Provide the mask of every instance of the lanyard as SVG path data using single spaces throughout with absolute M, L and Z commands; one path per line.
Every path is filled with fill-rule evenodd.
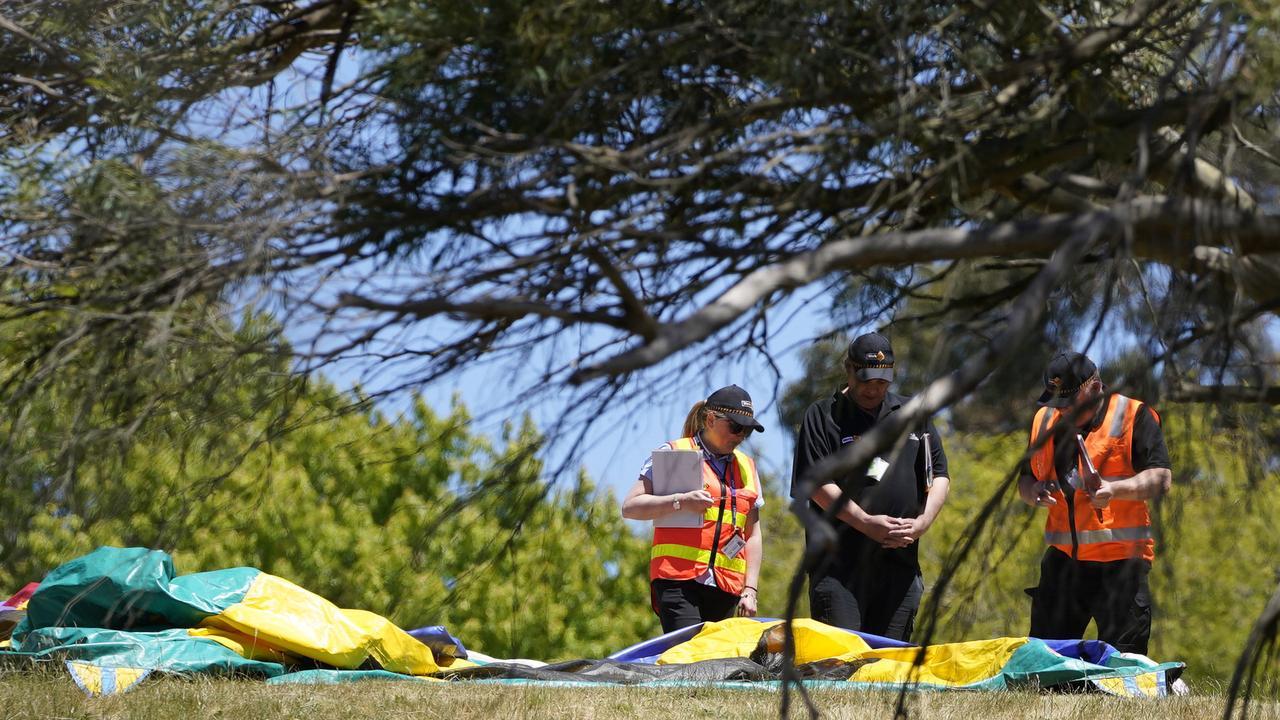
M 724 476 L 720 476 L 722 484 L 727 486 L 729 490 L 731 517 L 731 522 L 735 532 L 737 531 L 736 510 L 736 488 L 732 481 L 727 479 L 729 466 L 726 460 L 725 472 Z M 723 499 L 723 488 L 721 495 Z
M 729 495 L 732 527 L 737 531 L 736 510 L 736 488 L 729 476 L 729 467 L 731 463 L 736 467 L 736 458 L 730 453 L 725 461 L 723 471 L 717 470 L 711 454 L 698 436 L 698 444 L 704 455 L 703 460 L 712 470 L 721 484 L 720 517 L 717 522 L 722 522 L 725 496 L 724 489 L 728 487 Z

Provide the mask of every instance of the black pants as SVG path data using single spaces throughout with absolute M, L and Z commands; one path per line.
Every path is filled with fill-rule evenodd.
M 1027 590 L 1032 598 L 1030 636 L 1051 639 L 1081 639 L 1090 620 L 1095 620 L 1098 628 L 1098 639 L 1108 643 L 1120 651 L 1147 654 L 1152 622 L 1152 602 L 1148 582 L 1151 563 L 1141 559 L 1100 562 L 1074 561 L 1068 555 L 1052 547 L 1047 549 L 1042 559 L 1039 586 Z
M 924 584 L 918 568 L 890 561 L 870 564 L 856 572 L 848 572 L 837 575 L 816 573 L 810 576 L 810 607 L 812 616 L 821 622 L 851 630 L 861 631 L 906 641 L 913 631 L 915 616 L 923 596 Z
M 733 615 L 739 601 L 739 597 L 713 586 L 706 585 L 693 580 L 679 581 L 654 578 L 651 582 L 651 600 L 654 611 L 660 619 L 664 634 L 702 622 L 723 620 Z

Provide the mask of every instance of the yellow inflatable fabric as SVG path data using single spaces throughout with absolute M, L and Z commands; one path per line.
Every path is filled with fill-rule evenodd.
M 855 682 L 893 683 L 921 683 L 951 687 L 960 687 L 986 680 L 999 674 L 1015 651 L 1029 641 L 1026 637 L 996 639 L 935 645 L 925 649 L 920 666 L 915 664 L 922 649 L 917 647 L 872 649 L 859 635 L 807 618 L 799 618 L 793 624 L 796 647 L 796 664 L 803 664 L 828 659 L 850 662 L 858 660 L 876 660 L 857 669 L 848 680 Z M 781 621 L 763 623 L 747 618 L 733 618 L 721 622 L 707 623 L 696 636 L 667 650 L 656 661 L 660 664 L 677 664 L 724 658 L 749 657 L 767 633 L 765 643 L 770 652 L 781 652 L 781 635 L 768 632 L 781 626 Z
M 1007 638 L 954 643 L 930 646 L 924 650 L 924 658 L 920 665 L 915 664 L 921 651 L 919 647 L 897 648 L 884 648 L 842 656 L 840 660 L 867 659 L 879 659 L 858 668 L 848 680 L 855 682 L 899 683 L 922 683 L 951 687 L 963 686 L 989 679 L 1000 674 L 1014 652 L 1028 642 L 1028 638 Z
M 125 693 L 132 689 L 152 672 L 150 669 L 127 667 L 106 667 L 79 661 L 66 661 L 65 665 L 75 683 L 90 697 L 98 697 Z
M 429 648 L 383 617 L 367 611 L 341 609 L 318 595 L 276 576 L 263 573 L 256 577 L 242 600 L 219 614 L 202 620 L 201 627 L 225 631 L 220 635 L 210 637 L 229 647 L 228 642 L 244 636 L 253 639 L 249 646 L 269 648 L 320 661 L 341 669 L 356 669 L 372 658 L 384 670 L 415 675 L 428 675 L 436 672 L 438 667 Z
M 675 664 L 696 662 L 703 660 L 750 656 L 759 644 L 763 634 L 780 625 L 783 621 L 761 622 L 748 618 L 732 618 L 719 622 L 707 623 L 695 637 L 662 653 L 657 660 L 657 664 Z M 797 618 L 793 624 L 796 646 L 796 663 L 801 664 L 834 657 L 854 656 L 871 650 L 869 646 L 859 635 L 807 618 Z M 772 652 L 782 651 L 779 646 L 767 648 Z
M 215 641 L 246 659 L 281 663 L 287 665 L 294 665 L 301 661 L 300 657 L 285 652 L 268 644 L 263 638 L 246 635 L 234 630 L 210 627 L 189 628 L 188 634 L 194 637 L 201 637 Z
M 1162 673 L 1152 672 L 1129 677 L 1096 678 L 1091 680 L 1095 686 L 1110 694 L 1125 696 L 1149 697 L 1153 698 L 1163 696 L 1161 685 Z

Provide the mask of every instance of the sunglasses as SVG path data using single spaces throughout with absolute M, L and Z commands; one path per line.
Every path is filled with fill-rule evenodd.
M 748 436 L 754 431 L 753 427 L 745 426 L 735 421 L 730 419 L 724 415 L 717 413 L 712 413 L 717 417 L 728 422 L 728 428 L 731 434 Z

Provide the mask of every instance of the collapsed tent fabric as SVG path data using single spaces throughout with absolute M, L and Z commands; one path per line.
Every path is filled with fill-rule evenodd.
M 796 665 L 811 667 L 825 665 L 825 679 L 839 675 L 841 663 L 846 671 L 843 679 L 864 687 L 912 687 L 918 689 L 950 689 L 989 690 L 1022 687 L 1046 687 L 1085 683 L 1107 692 L 1137 695 L 1160 694 L 1184 669 L 1182 662 L 1157 663 L 1143 656 L 1116 653 L 1109 645 L 1095 641 L 1053 641 L 1058 648 L 1074 652 L 1063 653 L 1044 640 L 1027 637 L 1003 638 L 917 647 L 870 647 L 859 634 L 800 618 L 793 625 Z M 715 657 L 749 657 L 768 666 L 777 663 L 783 637 L 781 622 L 765 623 L 763 633 L 759 624 L 742 617 L 708 624 L 691 639 L 668 650 L 657 659 L 657 663 L 680 663 Z M 1081 650 L 1097 659 L 1097 663 L 1081 657 Z
M 863 635 L 800 618 L 793 625 L 796 676 L 807 683 L 828 688 L 849 688 L 933 690 L 990 690 L 1058 687 L 1095 690 L 1127 696 L 1163 696 L 1184 666 L 1180 663 L 1156 663 L 1142 656 L 1120 654 L 1098 641 L 1045 641 L 1025 636 L 929 646 L 871 646 Z M 783 674 L 784 623 L 735 618 L 679 631 L 678 640 L 654 658 L 651 654 L 653 640 L 613 656 L 635 655 L 649 660 L 575 660 L 534 668 L 501 662 L 441 672 L 439 676 L 454 680 L 551 685 L 562 687 L 597 685 L 602 683 L 657 686 L 693 684 L 777 690 Z
M 609 655 L 608 659 L 617 661 L 651 663 L 655 662 L 666 651 L 693 638 L 702 630 L 703 624 L 696 624 L 641 642 Z M 870 648 L 895 647 L 911 647 L 910 643 L 865 632 L 843 631 L 860 637 Z M 749 620 L 761 623 L 776 623 L 781 621 L 777 618 L 756 617 Z M 797 627 L 803 626 L 807 619 L 797 619 Z
M 798 619 L 793 623 L 796 675 L 802 679 L 832 687 L 934 690 L 990 690 L 1024 688 L 1074 687 L 1132 696 L 1163 696 L 1184 667 L 1181 663 L 1157 663 L 1143 656 L 1118 654 L 1109 645 L 1095 641 L 1047 641 L 1027 637 L 1005 638 L 917 647 L 904 645 L 872 647 L 864 634 L 843 630 L 809 619 Z M 577 660 L 533 669 L 501 663 L 445 672 L 448 678 L 526 683 L 536 681 L 578 685 L 603 682 L 655 685 L 695 682 L 750 683 L 757 687 L 775 687 L 782 676 L 785 635 L 783 622 L 736 618 L 677 631 L 674 639 L 664 636 L 617 653 L 606 661 Z M 661 644 L 667 648 L 653 656 L 654 646 Z
M 468 658 L 468 652 L 462 641 L 451 634 L 444 626 L 436 625 L 409 630 L 409 635 L 428 646 L 437 657 L 460 658 L 464 659 Z
M 176 576 L 170 557 L 161 551 L 104 547 L 53 570 L 28 600 L 27 614 L 14 631 L 14 652 L 34 657 L 51 655 L 116 667 L 133 667 L 174 672 L 237 672 L 269 677 L 284 674 L 289 667 L 317 664 L 340 669 L 375 668 L 411 675 L 428 675 L 439 669 L 431 650 L 383 617 L 367 611 L 343 609 L 285 579 L 245 567 Z
M 232 674 L 261 677 L 272 683 L 335 683 L 371 679 L 395 679 L 573 686 L 604 683 L 652 686 L 689 684 L 777 690 L 785 667 L 786 625 L 778 620 L 738 618 L 686 628 L 631 646 L 604 658 L 549 663 L 496 659 L 467 649 L 440 625 L 407 633 L 384 618 L 366 611 L 342 609 L 284 579 L 247 567 L 176 576 L 168 554 L 144 549 L 103 548 L 55 569 L 28 598 L 25 617 L 14 630 L 12 651 L 0 651 L 0 659 L 61 659 L 79 686 L 92 695 L 120 692 L 154 673 Z M 806 618 L 791 624 L 796 677 L 824 687 L 942 690 L 1071 687 L 1131 696 L 1165 696 L 1184 666 L 1121 653 L 1101 641 L 1048 641 L 1022 636 L 918 647 L 872 635 L 847 631 Z
M 106 667 L 144 669 L 176 674 L 238 675 L 263 678 L 283 674 L 287 670 L 282 663 L 247 657 L 209 638 L 193 636 L 187 628 L 140 632 L 93 628 L 58 627 L 32 630 L 9 655 L 37 660 L 74 660 Z

